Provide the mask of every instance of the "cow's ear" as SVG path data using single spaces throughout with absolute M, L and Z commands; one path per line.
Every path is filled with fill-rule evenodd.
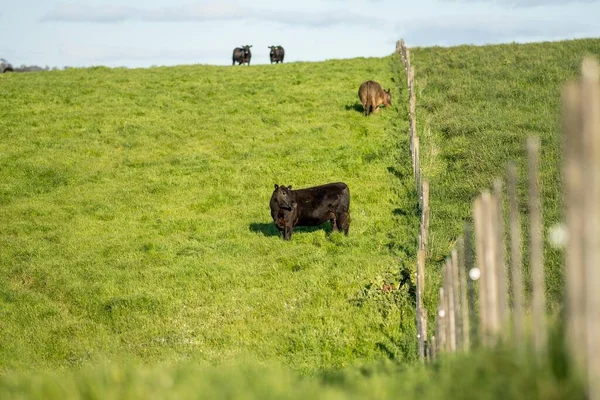
M 292 188 L 291 184 L 290 186 L 289 184 L 288 189 L 291 190 Z
M 276 185 L 275 183 L 274 188 L 276 191 L 279 187 L 279 185 L 277 184 Z

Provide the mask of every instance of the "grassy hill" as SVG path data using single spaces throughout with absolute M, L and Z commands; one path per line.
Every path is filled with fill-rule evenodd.
M 399 270 L 409 266 L 417 220 L 411 212 L 415 202 L 404 151 L 406 124 L 394 107 L 368 119 L 362 115 L 357 93 L 361 81 L 374 78 L 388 88 L 393 85 L 395 58 L 384 58 L 244 67 L 187 66 L 130 70 L 99 68 L 0 76 L 0 370 L 69 368 L 103 360 L 127 359 L 147 363 L 184 361 L 218 363 L 238 359 L 275 360 L 303 372 L 345 367 L 370 360 L 413 358 L 413 319 L 409 282 L 393 292 L 382 293 L 383 283 L 400 283 Z M 351 224 L 349 237 L 330 232 L 330 227 L 297 230 L 289 244 L 281 240 L 271 221 L 268 203 L 275 183 L 301 188 L 334 181 L 346 181 L 351 191 Z
M 416 197 L 408 152 L 405 76 L 396 57 L 232 68 L 199 66 L 134 70 L 97 68 L 0 77 L 0 397 L 86 398 L 234 396 L 244 398 L 319 397 L 328 398 L 583 398 L 580 387 L 566 372 L 559 339 L 553 333 L 550 363 L 541 367 L 516 361 L 510 351 L 476 351 L 425 369 L 415 364 L 414 302 L 409 272 L 413 271 L 417 228 Z M 469 216 L 472 198 L 503 173 L 506 161 L 515 160 L 524 174 L 524 141 L 531 134 L 541 135 L 545 227 L 560 220 L 559 122 L 560 84 L 575 76 L 584 53 L 600 54 L 600 39 L 524 45 L 412 49 L 412 61 L 416 68 L 418 112 L 422 167 L 431 184 L 431 255 L 428 265 L 428 308 L 433 309 L 437 271 Z M 270 220 L 268 202 L 274 183 L 303 187 L 338 180 L 348 183 L 352 197 L 350 236 L 330 232 L 330 227 L 298 230 L 290 242 L 281 241 Z M 358 85 L 368 78 L 394 88 L 392 108 L 365 119 L 357 98 Z M 547 249 L 548 290 L 553 307 L 560 309 L 562 282 L 560 251 Z M 383 292 L 383 283 L 401 284 L 399 290 Z
M 440 261 L 448 255 L 456 239 L 462 232 L 462 221 L 470 219 L 472 200 L 484 189 L 491 189 L 494 177 L 504 178 L 506 164 L 510 161 L 517 163 L 520 179 L 519 191 L 521 212 L 525 223 L 528 213 L 526 191 L 526 137 L 538 135 L 541 139 L 541 182 L 545 233 L 553 225 L 561 221 L 562 197 L 560 162 L 561 157 L 560 90 L 565 82 L 578 78 L 581 62 L 585 54 L 600 56 L 600 39 L 571 40 L 572 41 L 486 46 L 473 46 L 417 48 L 412 50 L 412 62 L 416 68 L 417 91 L 417 113 L 419 117 L 422 166 L 431 186 L 431 259 L 428 267 L 436 271 L 440 270 Z M 562 307 L 563 277 L 563 252 L 552 248 L 546 239 L 545 248 L 546 287 L 550 307 L 557 310 Z M 527 247 L 525 247 L 524 268 L 529 269 Z M 523 225 L 523 236 L 527 240 L 528 228 Z M 431 299 L 437 298 L 437 294 L 432 292 Z

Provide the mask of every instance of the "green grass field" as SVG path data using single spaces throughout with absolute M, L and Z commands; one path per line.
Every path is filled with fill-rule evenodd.
M 541 367 L 517 363 L 509 352 L 474 352 L 425 369 L 415 364 L 414 289 L 408 277 L 413 273 L 419 218 L 408 149 L 407 98 L 404 72 L 396 55 L 391 57 L 244 67 L 187 66 L 130 70 L 94 68 L 31 74 L 0 75 L 0 398 L 63 398 L 218 397 L 255 398 L 398 398 L 574 398 L 582 398 L 580 387 L 565 373 L 559 343 L 549 364 Z M 533 133 L 542 136 L 545 226 L 560 220 L 559 127 L 559 85 L 576 76 L 583 53 L 600 54 L 600 39 L 541 44 L 412 49 L 412 61 L 416 68 L 419 129 L 424 176 L 431 181 L 431 244 L 426 305 L 433 310 L 438 270 L 469 214 L 471 199 L 503 172 L 505 162 L 513 158 L 523 170 L 525 138 Z M 290 243 L 282 241 L 270 219 L 268 203 L 275 182 L 299 188 L 335 181 L 346 181 L 352 194 L 350 236 L 331 232 L 330 226 L 297 229 Z M 392 88 L 393 107 L 365 119 L 357 98 L 358 85 L 370 78 Z M 560 252 L 547 250 L 548 289 L 553 308 L 560 309 L 562 281 Z M 383 284 L 399 285 L 399 290 L 382 291 Z
M 411 51 L 417 84 L 417 105 L 423 174 L 430 182 L 431 190 L 430 261 L 427 268 L 440 271 L 441 261 L 448 256 L 463 228 L 462 222 L 471 218 L 472 200 L 484 189 L 491 190 L 494 177 L 505 178 L 507 162 L 512 161 L 518 166 L 520 180 L 519 193 L 523 227 L 523 241 L 527 240 L 528 230 L 525 224 L 528 216 L 526 177 L 526 138 L 538 135 L 541 139 L 541 186 L 543 205 L 545 235 L 551 226 L 562 221 L 561 173 L 560 168 L 561 151 L 560 90 L 565 82 L 578 78 L 581 62 L 586 53 L 600 57 L 600 39 L 585 39 L 572 41 L 537 43 L 523 45 L 512 44 L 478 47 L 474 46 L 418 48 Z M 545 254 L 546 284 L 549 306 L 557 311 L 562 307 L 563 279 L 563 252 L 552 247 L 545 238 Z M 437 303 L 437 287 L 433 285 L 434 290 L 429 293 L 429 309 Z M 528 272 L 527 246 L 525 246 L 524 267 Z M 433 273 L 433 279 L 440 275 Z
M 372 78 L 393 87 L 395 57 L 241 68 L 194 66 L 130 70 L 98 68 L 1 76 L 0 225 L 0 325 L 0 370 L 69 368 L 107 359 L 131 359 L 147 363 L 184 361 L 218 363 L 234 359 L 275 360 L 303 372 L 344 367 L 371 360 L 413 358 L 413 314 L 408 282 L 398 291 L 382 293 L 382 283 L 399 283 L 399 271 L 411 265 L 417 225 L 407 159 L 404 153 L 406 123 L 394 107 L 368 119 L 362 115 L 357 93 L 361 81 Z M 299 229 L 290 244 L 282 241 L 272 223 L 268 204 L 275 182 L 299 188 L 335 181 L 347 182 L 352 196 L 350 236 L 330 232 L 330 227 Z

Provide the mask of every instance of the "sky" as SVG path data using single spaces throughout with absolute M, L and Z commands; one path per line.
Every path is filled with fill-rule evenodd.
M 262 0 L 219 1 L 211 0 L 89 0 L 67 1 L 41 0 L 0 0 L 0 55 L 15 66 L 30 65 L 57 67 L 72 66 L 148 67 L 156 65 L 204 64 L 231 65 L 233 48 L 252 44 L 252 64 L 269 64 L 269 45 L 282 45 L 286 52 L 285 61 L 320 61 L 328 59 L 387 56 L 394 51 L 396 41 L 403 37 L 408 46 L 450 46 L 462 44 L 491 44 L 511 42 L 530 42 L 590 37 L 600 37 L 600 0 L 306 0 L 302 1 Z

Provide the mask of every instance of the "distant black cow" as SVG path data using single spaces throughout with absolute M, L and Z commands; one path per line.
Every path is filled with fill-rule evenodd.
M 285 52 L 284 48 L 281 46 L 267 46 L 270 50 L 270 57 L 271 65 L 273 62 L 278 63 L 280 62 L 283 63 Z
M 295 226 L 315 226 L 330 221 L 333 231 L 342 230 L 347 236 L 350 222 L 349 211 L 350 197 L 349 188 L 345 183 L 337 182 L 304 189 L 292 190 L 290 186 L 280 186 L 275 184 L 273 193 L 270 200 L 271 215 L 276 226 L 284 240 L 290 240 Z
M 245 63 L 250 66 L 251 54 L 250 48 L 253 46 L 251 45 L 247 45 L 240 48 L 240 47 L 235 48 L 233 52 L 232 61 L 233 61 L 232 65 L 235 65 L 236 61 L 239 65 L 243 65 Z
M 0 59 L 0 73 L 11 72 L 13 72 L 13 68 L 11 64 L 5 60 L 1 58 Z

